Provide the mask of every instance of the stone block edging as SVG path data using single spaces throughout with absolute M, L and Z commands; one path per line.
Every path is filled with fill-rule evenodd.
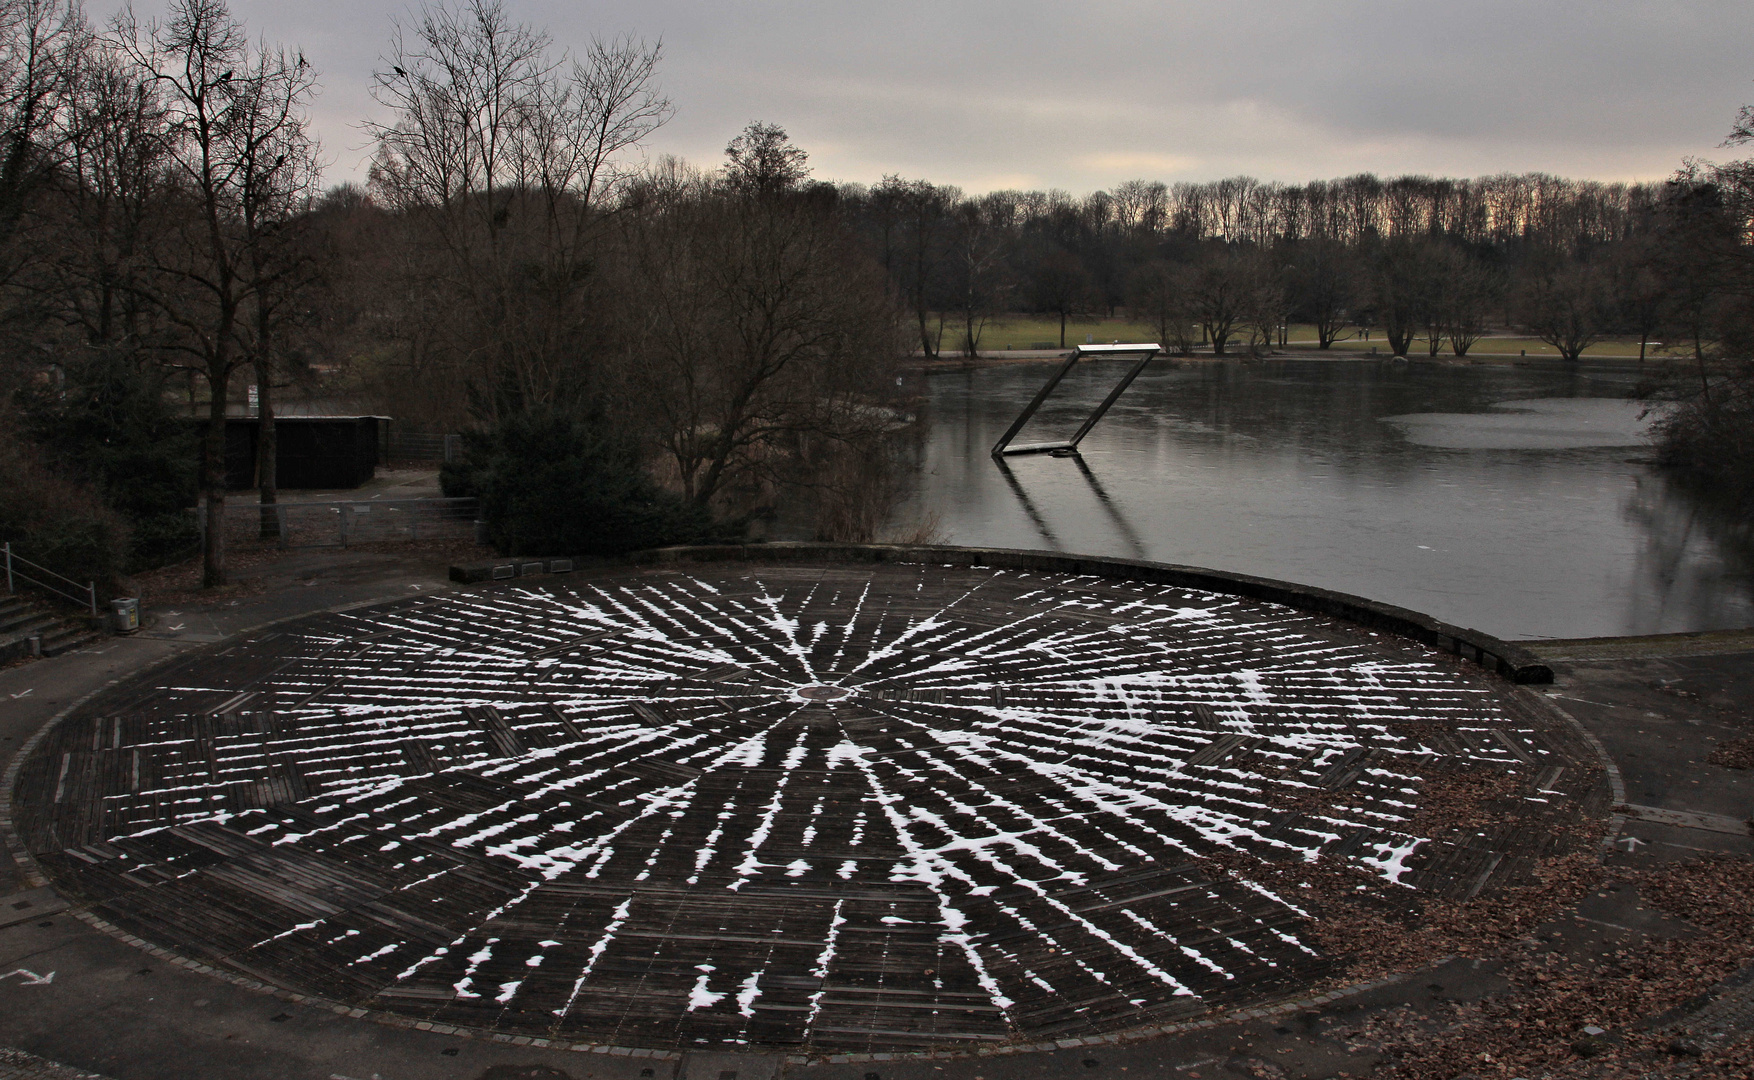
M 739 562 L 768 563 L 807 562 L 925 563 L 1100 576 L 1206 590 L 1284 605 L 1295 609 L 1339 618 L 1374 630 L 1392 633 L 1464 658 L 1520 684 L 1548 684 L 1554 679 L 1551 667 L 1528 648 L 1470 629 L 1449 624 L 1424 614 L 1350 594 L 1268 578 L 1183 565 L 1033 550 L 972 547 L 798 542 L 773 542 L 756 544 L 679 546 L 638 551 L 617 560 L 584 558 L 516 557 L 451 566 L 450 579 L 465 584 L 552 574 L 621 564 L 646 565 L 697 562 Z

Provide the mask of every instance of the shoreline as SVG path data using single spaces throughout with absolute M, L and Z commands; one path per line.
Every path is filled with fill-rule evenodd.
M 1636 356 L 1609 355 L 1584 357 L 1574 363 L 1555 356 L 1481 352 L 1461 357 L 1414 355 L 1398 358 L 1404 363 L 1449 366 L 1504 366 L 1517 367 L 1558 366 L 1623 367 L 1639 370 L 1682 358 L 1674 357 L 1648 357 L 1641 362 Z M 974 356 L 942 356 L 932 359 L 915 352 L 901 360 L 904 370 L 925 374 L 1064 359 L 1076 346 L 1053 350 L 1008 350 L 978 353 Z M 1397 358 L 1385 352 L 1372 353 L 1355 350 L 1322 350 L 1293 347 L 1255 355 L 1242 351 L 1217 356 L 1208 351 L 1183 354 L 1161 353 L 1158 357 L 1181 363 L 1208 363 L 1234 361 L 1253 362 L 1300 360 L 1335 362 L 1395 362 Z

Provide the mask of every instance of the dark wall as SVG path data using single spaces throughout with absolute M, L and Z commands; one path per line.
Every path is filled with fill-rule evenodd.
M 378 454 L 378 417 L 324 417 L 320 418 L 277 418 L 275 423 L 277 443 L 277 487 L 283 490 L 357 488 L 374 476 Z M 244 490 L 257 486 L 256 463 L 260 423 L 256 417 L 227 419 L 226 444 L 227 489 Z M 198 423 L 205 432 L 206 420 Z
M 225 460 L 228 491 L 254 487 L 254 472 L 259 432 L 258 425 L 254 422 L 243 423 L 228 420 L 225 435 Z M 201 426 L 203 440 L 208 426 L 204 422 Z

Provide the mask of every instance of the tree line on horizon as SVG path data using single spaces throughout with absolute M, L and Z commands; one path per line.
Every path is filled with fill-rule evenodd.
M 1690 164 L 1665 184 L 1606 184 L 1533 174 L 1460 180 L 1362 175 L 1296 186 L 1240 178 L 1170 185 L 1136 180 L 1078 198 L 1061 191 L 964 193 L 953 187 L 890 176 L 873 185 L 822 183 L 780 126 L 752 122 L 711 169 L 668 158 L 640 165 L 637 150 L 673 109 L 657 88 L 658 48 L 624 37 L 566 54 L 492 0 L 460 0 L 414 10 L 398 25 L 372 87 L 386 119 L 365 125 L 375 147 L 367 183 L 324 187 L 309 115 L 317 73 L 300 51 L 254 42 L 221 0 L 173 0 L 163 20 L 142 22 L 126 12 L 97 28 L 68 0 L 0 0 L 0 477 L 0 529 L 55 565 L 100 578 L 163 563 L 190 550 L 197 492 L 210 522 L 225 513 L 224 416 L 252 388 L 263 423 L 256 494 L 262 539 L 274 538 L 274 405 L 288 390 L 351 398 L 418 428 L 468 432 L 468 460 L 445 471 L 446 492 L 478 497 L 496 546 L 514 553 L 604 553 L 669 541 L 734 536 L 785 499 L 807 502 L 816 536 L 870 540 L 885 520 L 909 418 L 895 372 L 906 355 L 978 350 L 986 326 L 1012 311 L 1071 318 L 1121 312 L 1153 325 L 1169 350 L 1269 348 L 1289 321 L 1314 324 L 1324 349 L 1369 326 L 1394 350 L 1465 353 L 1490 327 L 1515 326 L 1550 340 L 1570 359 L 1606 333 L 1685 343 L 1709 408 L 1735 399 L 1732 359 L 1749 355 L 1748 167 Z M 226 582 L 226 529 L 204 530 L 204 583 Z
M 1695 360 L 1716 352 L 1723 341 L 1745 350 L 1733 286 L 1700 255 L 1736 234 L 1735 213 L 1710 167 L 1695 165 L 1667 182 L 1633 184 L 1570 180 L 1538 173 L 1461 179 L 1366 174 L 1304 184 L 1266 183 L 1244 176 L 1203 183 L 1134 180 L 1078 198 L 1063 191 L 998 191 L 970 197 L 954 187 L 890 177 L 873 186 L 842 185 L 835 189 L 845 212 L 881 259 L 911 314 L 918 351 L 974 353 L 993 319 L 1015 311 L 1059 317 L 1062 330 L 1074 316 L 1126 314 L 1157 329 L 1164 347 L 1185 353 L 1202 344 L 1222 354 L 1235 344 L 1258 348 L 1279 343 L 1286 323 L 1312 324 L 1322 350 L 1365 329 L 1380 332 L 1391 353 L 1465 354 L 1489 328 L 1517 329 L 1547 341 L 1569 360 L 1606 335 L 1625 335 L 1647 344 L 1668 336 Z

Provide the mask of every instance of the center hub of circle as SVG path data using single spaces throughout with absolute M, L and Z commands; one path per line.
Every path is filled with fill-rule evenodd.
M 851 695 L 852 691 L 848 688 L 838 686 L 819 684 L 813 684 L 798 688 L 795 692 L 797 697 L 809 701 L 823 702 L 840 700 Z

